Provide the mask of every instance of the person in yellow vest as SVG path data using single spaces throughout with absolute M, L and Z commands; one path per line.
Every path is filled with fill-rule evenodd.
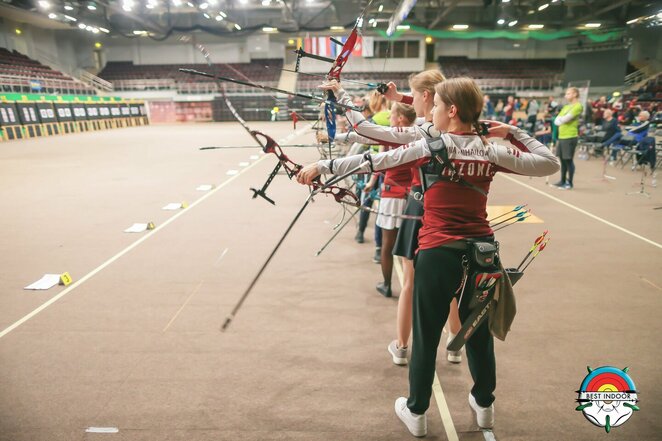
M 579 119 L 583 112 L 583 107 L 579 100 L 579 90 L 574 87 L 569 87 L 565 93 L 565 97 L 568 102 L 561 110 L 553 122 L 558 128 L 558 141 L 556 153 L 561 162 L 561 180 L 553 185 L 561 189 L 568 190 L 573 188 L 573 183 L 575 168 L 573 158 L 578 141 Z

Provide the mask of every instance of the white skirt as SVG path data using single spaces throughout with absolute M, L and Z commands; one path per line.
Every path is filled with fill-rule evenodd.
M 393 215 L 402 215 L 406 204 L 406 199 L 396 198 L 381 198 L 379 206 L 379 213 L 376 220 L 376 225 L 385 230 L 392 230 L 400 227 L 403 219 L 398 217 L 394 217 Z

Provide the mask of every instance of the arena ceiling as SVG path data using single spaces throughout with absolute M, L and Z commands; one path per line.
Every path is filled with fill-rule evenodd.
M 19 22 L 31 23 L 40 27 L 58 29 L 77 29 L 133 37 L 143 35 L 164 38 L 172 34 L 199 31 L 219 35 L 240 35 L 269 28 L 276 29 L 282 33 L 294 33 L 329 30 L 332 26 L 350 28 L 368 1 L 342 0 L 109 0 L 73 1 L 51 0 L 0 0 L 0 15 Z M 404 23 L 421 28 L 437 30 L 452 30 L 454 25 L 469 26 L 461 31 L 528 30 L 530 25 L 542 25 L 544 30 L 555 31 L 585 27 L 589 23 L 599 24 L 598 31 L 637 25 L 660 25 L 662 6 L 660 1 L 640 0 L 441 0 L 373 0 L 365 16 L 364 25 L 367 30 L 385 31 L 391 18 L 401 3 L 407 2 L 415 4 Z

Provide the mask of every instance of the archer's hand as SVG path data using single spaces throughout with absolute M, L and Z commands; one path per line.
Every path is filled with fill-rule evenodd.
M 330 80 L 326 81 L 319 86 L 318 87 L 323 90 L 328 91 L 332 91 L 337 97 L 343 89 L 341 85 L 337 80 L 333 79 L 334 80 Z
M 489 120 L 480 121 L 489 125 L 488 133 L 486 138 L 491 138 L 495 137 L 505 139 L 510 132 L 510 128 L 514 127 L 501 122 Z
M 316 162 L 306 166 L 300 170 L 296 177 L 298 183 L 306 185 L 311 185 L 314 179 L 321 175 L 320 174 L 317 163 Z
M 387 85 L 388 89 L 384 94 L 385 98 L 391 101 L 399 102 L 402 100 L 402 96 L 403 95 L 398 92 L 396 84 L 393 82 L 389 82 Z

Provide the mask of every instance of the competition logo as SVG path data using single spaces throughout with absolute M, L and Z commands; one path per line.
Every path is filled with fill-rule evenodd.
M 581 411 L 588 421 L 599 427 L 604 427 L 606 432 L 610 432 L 611 428 L 619 426 L 626 422 L 634 412 L 639 410 L 636 387 L 634 383 L 628 374 L 628 368 L 620 369 L 609 366 L 605 366 L 595 369 L 587 368 L 589 373 L 584 379 L 578 391 L 577 405 L 576 410 Z

